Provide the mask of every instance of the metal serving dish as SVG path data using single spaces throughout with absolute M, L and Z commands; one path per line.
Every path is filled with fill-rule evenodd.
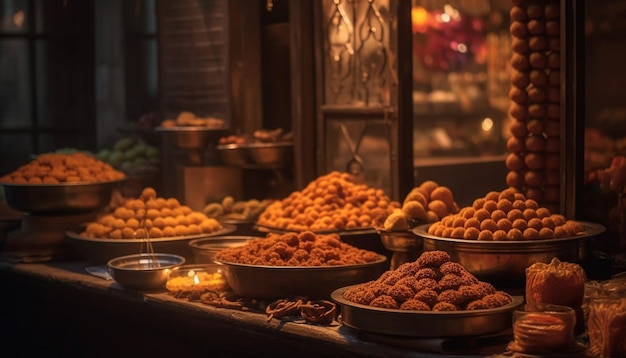
M 216 260 L 216 263 L 223 265 L 223 273 L 229 286 L 237 296 L 261 299 L 268 299 L 285 298 L 296 295 L 305 296 L 311 298 L 328 299 L 333 290 L 344 286 L 367 282 L 378 278 L 387 268 L 387 258 L 381 255 L 377 261 L 364 264 L 332 266 L 278 266 L 256 265 L 233 263 Z
M 185 258 L 177 255 L 162 253 L 156 253 L 150 254 L 140 254 L 128 255 L 112 259 L 106 262 L 112 277 L 117 283 L 126 288 L 136 290 L 153 291 L 164 290 L 171 270 L 185 263 Z
M 382 229 L 377 229 L 381 242 L 386 249 L 393 252 L 390 268 L 395 269 L 403 263 L 415 261 L 423 251 L 423 242 L 421 237 L 409 230 L 401 231 L 386 230 Z
M 228 133 L 228 129 L 222 128 L 214 128 L 194 126 L 176 126 L 174 127 L 157 127 L 155 130 L 163 133 L 169 141 L 173 147 L 181 149 L 202 149 L 217 141 L 221 137 Z
M 281 168 L 290 165 L 293 160 L 293 142 L 273 142 L 271 143 L 251 143 L 244 146 L 253 164 L 260 167 Z
M 463 266 L 480 280 L 489 282 L 498 287 L 524 288 L 525 284 L 525 269 L 537 262 L 549 263 L 555 257 L 562 261 L 576 263 L 582 263 L 586 260 L 587 252 L 587 240 L 604 232 L 605 228 L 601 225 L 592 223 L 580 222 L 584 229 L 585 233 L 574 237 L 542 240 L 510 241 L 480 241 L 438 237 L 428 234 L 429 223 L 412 229 L 414 233 L 422 238 L 424 251 L 441 250 L 448 252 L 452 261 L 457 262 Z
M 199 264 L 201 263 L 212 264 L 215 258 L 215 255 L 220 251 L 227 248 L 236 247 L 244 245 L 251 241 L 252 241 L 263 237 L 247 236 L 217 236 L 213 237 L 207 237 L 199 239 L 191 240 L 188 244 L 192 249 L 195 262 Z
M 270 168 L 284 168 L 291 164 L 293 160 L 293 142 L 260 142 L 258 143 L 228 144 L 222 144 L 215 147 L 218 152 L 222 161 L 225 165 L 249 167 Z
M 423 247 L 422 237 L 417 235 L 412 231 L 409 230 L 405 231 L 396 231 L 377 229 L 377 231 L 384 246 L 389 250 L 396 252 L 408 252 L 421 251 Z
M 81 236 L 79 231 L 71 231 L 66 231 L 66 235 L 69 239 L 76 250 L 87 262 L 94 264 L 103 264 L 114 258 L 127 255 L 145 253 L 149 252 L 148 242 L 144 239 L 124 239 L 94 238 Z M 182 256 L 189 262 L 193 262 L 194 258 L 193 253 L 189 244 L 191 240 L 214 236 L 227 235 L 235 230 L 234 225 L 227 225 L 223 224 L 223 229 L 215 232 L 198 235 L 173 237 L 155 238 L 150 239 L 150 243 L 154 252 L 160 252 L 174 254 Z
M 360 304 L 344 299 L 342 294 L 351 287 L 341 287 L 332 292 L 331 298 L 341 306 L 341 320 L 342 324 L 355 329 L 378 334 L 411 337 L 446 337 L 479 336 L 500 332 L 512 327 L 512 312 L 523 303 L 523 296 L 512 296 L 514 302 L 501 307 L 490 309 L 459 311 L 414 311 L 380 308 Z
M 122 181 L 112 181 L 89 183 L 32 184 L 24 184 L 0 183 L 4 188 L 6 201 L 9 206 L 16 210 L 32 214 L 51 214 L 55 215 L 84 213 L 98 210 L 109 204 L 114 189 Z
M 221 144 L 215 147 L 223 164 L 230 166 L 243 167 L 251 164 L 251 160 L 243 147 L 237 144 Z

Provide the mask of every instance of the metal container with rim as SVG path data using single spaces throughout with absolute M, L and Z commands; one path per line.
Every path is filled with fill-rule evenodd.
M 341 306 L 341 323 L 355 329 L 378 334 L 408 337 L 454 337 L 486 335 L 503 331 L 511 327 L 512 321 L 512 312 L 523 303 L 523 296 L 512 296 L 513 301 L 505 306 L 489 309 L 454 311 L 417 311 L 381 308 L 356 303 L 343 298 L 343 293 L 352 286 L 339 288 L 331 293 L 331 298 Z
M 564 262 L 584 263 L 587 256 L 587 240 L 599 235 L 605 231 L 604 226 L 594 223 L 580 222 L 584 229 L 584 233 L 573 237 L 549 239 L 516 241 L 482 241 L 439 237 L 429 234 L 428 230 L 429 224 L 419 226 L 412 230 L 418 236 L 422 238 L 424 251 L 442 250 L 448 252 L 453 262 L 457 262 L 462 265 L 480 280 L 489 282 L 498 287 L 523 288 L 525 284 L 525 272 L 526 268 L 537 262 L 549 263 L 555 257 Z

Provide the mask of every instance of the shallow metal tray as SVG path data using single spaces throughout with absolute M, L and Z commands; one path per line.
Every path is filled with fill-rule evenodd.
M 387 257 L 380 255 L 379 259 L 375 262 L 353 265 L 327 266 L 275 266 L 242 264 L 226 262 L 215 260 L 216 263 L 223 265 L 223 273 L 228 284 L 237 296 L 262 299 L 287 298 L 296 295 L 306 296 L 310 298 L 329 299 L 332 291 L 340 287 L 371 281 L 379 277 L 388 268 Z
M 491 309 L 459 311 L 413 311 L 379 308 L 356 303 L 343 298 L 343 293 L 352 286 L 340 288 L 332 292 L 331 298 L 340 305 L 341 319 L 342 324 L 355 329 L 378 334 L 411 337 L 447 337 L 478 336 L 500 332 L 512 327 L 512 311 L 523 303 L 523 296 L 513 296 L 513 302 L 504 306 Z
M 428 234 L 429 223 L 412 229 L 414 233 L 422 238 L 424 251 L 442 250 L 449 253 L 452 261 L 457 262 L 462 265 L 471 273 L 481 280 L 489 282 L 498 287 L 525 287 L 525 269 L 535 263 L 540 262 L 548 263 L 555 257 L 562 261 L 577 263 L 581 263 L 586 260 L 587 250 L 587 239 L 597 236 L 605 231 L 604 226 L 595 223 L 579 222 L 584 227 L 585 233 L 573 237 L 539 240 L 511 241 L 482 241 L 439 237 Z
M 114 258 L 122 256 L 148 252 L 147 240 L 143 239 L 124 239 L 94 238 L 81 236 L 79 231 L 75 230 L 68 230 L 65 234 L 79 254 L 87 261 L 94 264 L 103 264 Z M 173 254 L 183 256 L 189 263 L 195 262 L 192 248 L 188 245 L 191 240 L 208 237 L 226 235 L 233 232 L 236 228 L 234 225 L 222 224 L 223 229 L 210 233 L 186 236 L 154 238 L 150 239 L 150 243 L 154 252 Z

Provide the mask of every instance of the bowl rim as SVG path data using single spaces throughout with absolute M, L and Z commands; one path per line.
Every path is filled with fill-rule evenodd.
M 522 296 L 509 294 L 512 298 L 512 302 L 502 306 L 486 309 L 467 310 L 447 311 L 427 311 L 405 310 L 377 307 L 362 304 L 348 300 L 342 297 L 344 292 L 353 287 L 357 287 L 364 284 L 357 284 L 338 288 L 332 292 L 331 297 L 334 301 L 340 304 L 367 311 L 388 313 L 406 316 L 424 317 L 433 316 L 441 317 L 442 316 L 463 317 L 480 316 L 487 314 L 510 311 L 514 310 L 524 303 L 524 299 Z
M 295 144 L 291 141 L 277 141 L 275 142 L 261 142 L 243 143 L 237 144 L 239 143 L 234 143 L 220 144 L 216 146 L 216 149 L 221 150 L 247 149 L 266 148 L 292 147 Z
M 316 234 L 325 235 L 332 234 L 336 234 L 340 236 L 358 235 L 373 234 L 377 234 L 376 228 L 372 227 L 366 228 L 360 228 L 348 229 L 339 231 L 335 230 L 311 230 L 309 229 L 304 231 L 310 231 Z M 258 224 L 258 219 L 254 225 L 255 230 L 264 233 L 277 233 L 281 234 L 290 233 L 298 233 L 303 231 L 297 230 L 292 230 L 274 227 L 262 224 Z
M 309 272 L 316 271 L 334 271 L 338 269 L 352 269 L 379 265 L 388 261 L 387 257 L 381 254 L 377 254 L 378 258 L 377 260 L 371 262 L 356 264 L 334 265 L 306 266 L 301 265 L 295 266 L 289 266 L 285 265 L 281 266 L 271 265 L 259 265 L 239 263 L 219 260 L 215 259 L 214 263 L 230 267 L 243 268 L 247 269 L 269 271 L 285 271 L 289 270 L 296 271 L 305 271 Z
M 110 269 L 127 272 L 145 272 L 160 271 L 164 269 L 171 269 L 185 264 L 186 260 L 183 256 L 178 255 L 169 253 L 140 253 L 138 254 L 133 254 L 121 256 L 110 259 L 107 263 L 107 265 Z M 135 259 L 138 261 L 144 258 L 155 258 L 159 259 L 160 258 L 170 258 L 179 261 L 178 263 L 175 263 L 152 268 L 144 268 L 140 270 L 136 269 L 129 268 L 116 265 L 117 261 L 123 261 Z
M 208 249 L 200 245 L 204 241 L 208 241 L 208 243 L 214 242 L 215 243 L 222 241 L 227 242 L 236 242 L 240 241 L 245 242 L 258 239 L 262 239 L 265 237 L 261 236 L 243 235 L 239 236 L 235 235 L 229 236 L 220 236 L 206 237 L 194 239 L 189 241 L 188 245 L 195 249 L 203 250 Z
M 193 239 L 207 238 L 207 237 L 223 235 L 234 232 L 236 230 L 236 226 L 231 224 L 222 224 L 223 229 L 210 233 L 205 233 L 196 235 L 180 236 L 166 237 L 143 239 L 145 238 L 135 239 L 123 239 L 101 238 L 94 238 L 82 236 L 75 230 L 67 230 L 65 233 L 67 237 L 74 240 L 86 242 L 119 244 L 136 243 L 145 243 L 149 241 L 153 243 L 162 242 L 183 241 Z
M 159 126 L 155 128 L 156 131 L 171 132 L 216 132 L 227 131 L 230 129 L 227 127 L 214 128 L 203 126 L 179 126 L 165 127 Z
M 46 188 L 79 187 L 83 187 L 96 186 L 107 184 L 114 184 L 129 180 L 129 177 L 125 174 L 124 178 L 113 180 L 89 182 L 62 182 L 55 184 L 51 184 L 47 183 L 41 184 L 17 183 L 12 183 L 8 182 L 0 181 L 0 185 L 8 187 L 24 187 L 33 188 L 31 187 Z
M 578 223 L 582 225 L 585 230 L 584 233 L 577 235 L 568 237 L 549 239 L 523 240 L 507 241 L 502 240 L 482 241 L 465 239 L 449 238 L 435 236 L 428 233 L 427 230 L 433 223 L 424 224 L 416 227 L 411 230 L 416 235 L 425 239 L 472 245 L 499 246 L 537 245 L 545 244 L 558 243 L 562 242 L 588 238 L 602 234 L 607 229 L 601 224 L 574 220 Z

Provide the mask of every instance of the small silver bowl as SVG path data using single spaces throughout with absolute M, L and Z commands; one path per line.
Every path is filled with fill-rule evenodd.
M 232 247 L 242 246 L 253 240 L 258 239 L 262 237 L 248 236 L 217 236 L 215 237 L 203 238 L 190 241 L 188 245 L 191 247 L 196 264 L 214 264 L 215 256 L 221 250 Z
M 163 253 L 142 253 L 118 257 L 108 261 L 107 265 L 111 275 L 116 282 L 123 287 L 128 289 L 144 291 L 161 291 L 165 290 L 166 285 L 170 271 L 174 268 L 184 264 L 186 261 L 184 257 L 178 255 Z

